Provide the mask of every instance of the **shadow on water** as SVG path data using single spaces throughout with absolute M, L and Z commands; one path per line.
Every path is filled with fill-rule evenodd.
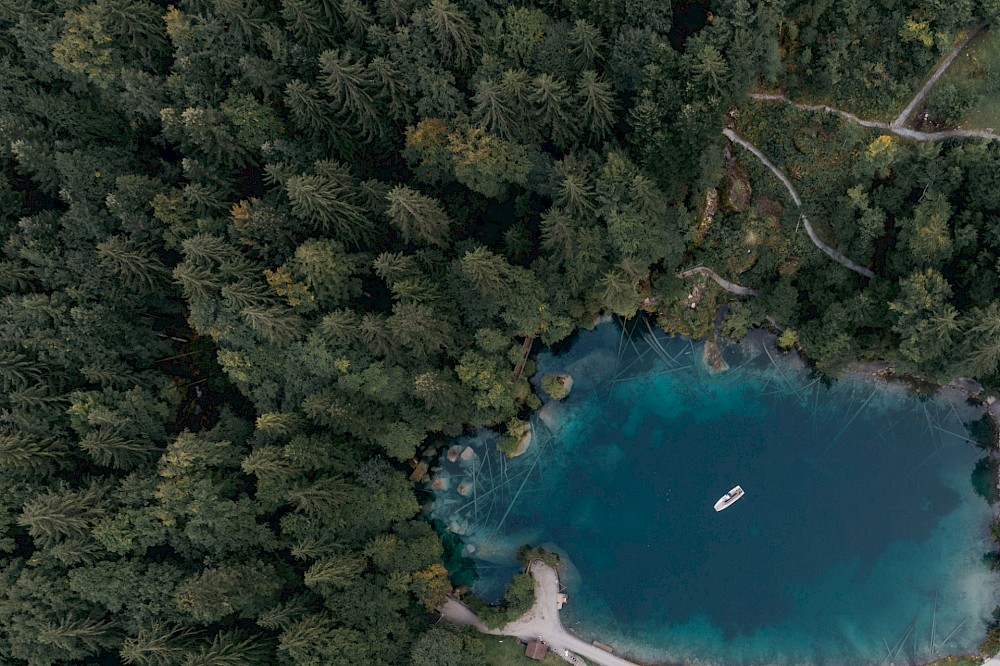
M 978 460 L 971 476 L 971 483 L 977 494 L 985 499 L 990 505 L 995 504 L 1000 497 L 1000 492 L 997 487 L 996 480 L 1000 471 L 1000 464 L 993 456 L 987 456 Z

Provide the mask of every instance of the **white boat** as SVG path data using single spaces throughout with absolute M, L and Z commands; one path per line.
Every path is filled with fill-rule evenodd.
M 717 512 L 727 508 L 739 499 L 745 495 L 744 490 L 738 485 L 722 496 L 715 504 L 714 508 Z

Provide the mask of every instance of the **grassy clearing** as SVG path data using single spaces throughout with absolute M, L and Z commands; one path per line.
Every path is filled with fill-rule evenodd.
M 928 96 L 927 110 L 933 114 L 950 111 L 959 117 L 956 126 L 968 129 L 1000 128 L 1000 29 L 992 28 L 977 36 L 952 64 Z M 947 118 L 954 122 L 956 117 Z
M 484 646 L 484 652 L 483 666 L 530 666 L 540 664 L 551 666 L 565 665 L 567 663 L 550 652 L 541 663 L 525 656 L 525 646 L 515 638 L 489 635 L 482 635 Z

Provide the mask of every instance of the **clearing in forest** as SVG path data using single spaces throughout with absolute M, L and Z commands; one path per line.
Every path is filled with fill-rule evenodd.
M 991 28 L 976 36 L 948 69 L 928 97 L 925 109 L 931 122 L 938 121 L 964 129 L 1000 129 L 1000 29 Z

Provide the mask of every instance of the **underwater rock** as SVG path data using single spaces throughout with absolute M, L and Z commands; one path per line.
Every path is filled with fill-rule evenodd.
M 537 412 L 538 419 L 553 433 L 557 432 L 563 427 L 566 416 L 567 409 L 559 401 L 551 400 L 544 404 Z
M 460 454 L 461 450 L 461 446 L 456 444 L 448 448 L 447 455 L 447 460 L 452 463 L 456 462 Z
M 729 365 L 722 357 L 721 352 L 717 344 L 712 340 L 707 340 L 704 344 L 702 356 L 704 362 L 710 373 L 714 373 L 723 372 L 729 369 Z
M 952 387 L 973 396 L 977 396 L 985 389 L 976 379 L 961 377 L 952 380 L 947 386 Z
M 449 489 L 450 485 L 450 477 L 442 474 L 443 475 L 438 475 L 432 480 L 431 485 L 431 489 L 438 491 L 445 491 Z
M 615 353 L 608 349 L 598 349 L 570 364 L 566 367 L 565 372 L 573 376 L 577 385 L 578 390 L 584 390 L 591 388 L 612 377 L 616 371 L 617 361 Z
M 471 543 L 465 545 L 465 552 L 469 554 L 471 554 L 475 553 L 477 549 L 475 545 Z
M 473 484 L 470 482 L 463 482 L 457 487 L 457 491 L 460 495 L 464 496 L 468 496 L 472 492 Z
M 478 459 L 478 455 L 474 449 L 470 446 L 467 446 L 460 454 L 460 459 L 464 464 L 468 464 Z

